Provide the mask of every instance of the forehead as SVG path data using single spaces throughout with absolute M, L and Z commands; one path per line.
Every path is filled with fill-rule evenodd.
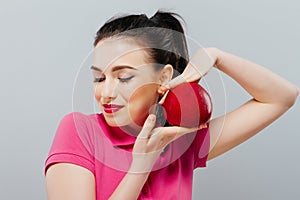
M 93 66 L 95 66 L 103 71 L 107 70 L 113 66 L 120 65 L 124 65 L 136 67 L 146 64 L 147 49 L 136 42 L 132 39 L 118 38 L 110 38 L 99 41 L 94 49 L 93 54 Z

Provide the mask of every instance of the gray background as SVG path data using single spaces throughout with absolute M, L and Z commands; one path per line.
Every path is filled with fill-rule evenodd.
M 187 33 L 205 47 L 214 46 L 263 65 L 294 83 L 300 87 L 299 45 L 300 41 L 300 2 L 295 0 L 276 1 L 272 0 L 258 0 L 244 1 L 234 0 L 218 1 L 214 0 L 204 1 L 145 1 L 140 0 L 122 1 L 78 1 L 64 0 L 41 1 L 36 0 L 20 1 L 1 1 L 0 8 L 0 50 L 1 54 L 0 65 L 1 112 L 0 145 L 1 164 L 0 169 L 0 199 L 46 199 L 45 184 L 43 172 L 44 162 L 47 155 L 59 121 L 66 114 L 72 111 L 72 95 L 73 85 L 79 66 L 91 49 L 94 35 L 103 22 L 116 13 L 145 13 L 152 16 L 158 8 L 164 8 L 181 14 L 187 22 Z M 196 170 L 193 189 L 193 199 L 215 200 L 220 199 L 241 199 L 246 200 L 268 199 L 272 200 L 289 199 L 300 199 L 299 148 L 300 135 L 298 129 L 300 114 L 299 100 L 293 108 L 274 123 L 246 142 L 234 149 L 208 162 L 208 168 Z M 231 110 L 250 98 L 239 85 L 223 74 L 227 98 L 227 109 Z

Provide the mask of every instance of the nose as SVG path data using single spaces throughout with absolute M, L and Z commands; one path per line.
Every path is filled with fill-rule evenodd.
M 106 102 L 107 103 L 112 100 L 116 98 L 117 94 L 117 85 L 114 81 L 109 79 L 108 77 L 103 83 L 101 87 L 99 89 L 101 90 L 99 91 L 102 99 L 102 102 Z

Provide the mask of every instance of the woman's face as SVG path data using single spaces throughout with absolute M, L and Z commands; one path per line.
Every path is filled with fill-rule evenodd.
M 142 127 L 144 122 L 150 111 L 150 109 L 154 109 L 159 95 L 157 92 L 160 86 L 160 72 L 155 71 L 153 65 L 147 61 L 146 49 L 140 46 L 132 40 L 124 39 L 115 39 L 110 38 L 99 41 L 94 50 L 92 70 L 94 77 L 94 95 L 108 124 L 112 126 L 126 126 L 138 131 Z

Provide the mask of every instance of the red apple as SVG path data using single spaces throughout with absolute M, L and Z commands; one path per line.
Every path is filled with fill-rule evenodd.
M 181 84 L 172 89 L 170 89 L 163 104 L 162 105 L 164 109 L 164 114 L 167 120 L 170 124 L 174 126 L 193 127 L 197 127 L 202 124 L 207 122 L 210 118 L 212 113 L 212 104 L 211 99 L 207 91 L 196 82 L 187 82 L 182 84 Z

